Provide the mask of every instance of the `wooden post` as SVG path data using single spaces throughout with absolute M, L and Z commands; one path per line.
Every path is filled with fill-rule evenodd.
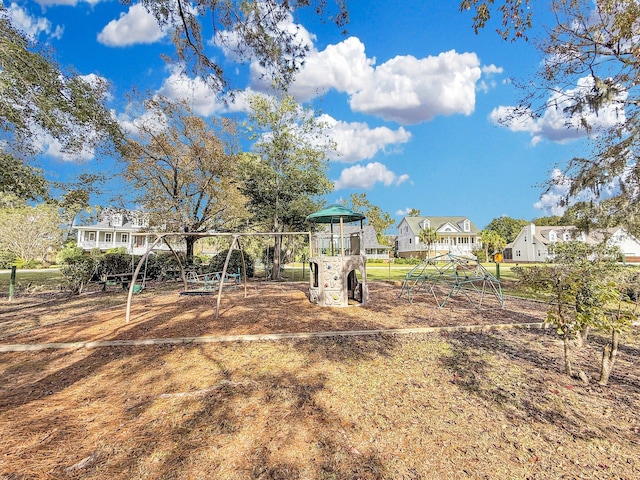
M 16 269 L 17 267 L 15 265 L 11 267 L 10 281 L 9 286 L 9 301 L 12 301 L 14 298 L 15 287 L 16 277 Z

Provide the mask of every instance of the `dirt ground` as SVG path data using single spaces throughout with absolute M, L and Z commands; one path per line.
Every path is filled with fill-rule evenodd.
M 640 354 L 637 328 L 625 337 L 609 388 L 597 386 L 597 357 L 605 339 L 597 336 L 577 354 L 576 363 L 592 379 L 588 385 L 563 375 L 561 341 L 548 329 L 515 329 L 469 333 L 444 331 L 431 334 L 357 336 L 283 341 L 235 342 L 225 344 L 126 346 L 0 353 L 0 479 L 53 478 L 220 478 L 224 479 L 461 478 L 640 478 L 640 375 L 637 367 Z M 410 303 L 396 284 L 370 283 L 370 303 L 366 306 L 324 309 L 308 303 L 306 284 L 255 283 L 224 292 L 218 319 L 215 315 L 217 296 L 179 296 L 177 286 L 153 285 L 134 298 L 130 323 L 125 322 L 126 292 L 93 290 L 76 297 L 53 291 L 0 303 L 0 345 L 283 333 L 371 330 L 544 322 L 546 304 L 507 297 L 503 308 L 489 295 L 477 309 L 477 297 L 453 296 L 443 308 L 437 308 L 433 297 L 423 292 Z
M 242 286 L 225 290 L 222 295 L 219 316 L 216 320 L 217 295 L 191 296 L 178 296 L 179 284 L 175 281 L 173 290 L 167 291 L 165 285 L 151 286 L 141 295 L 133 296 L 130 323 L 125 322 L 126 292 L 113 287 L 107 293 L 95 289 L 75 298 L 62 293 L 19 299 L 12 304 L 0 304 L 0 339 L 4 336 L 6 343 L 72 342 L 94 340 L 128 340 L 132 339 L 226 335 L 414 328 L 434 326 L 479 325 L 543 322 L 545 315 L 540 303 L 510 298 L 503 309 L 494 294 L 453 295 L 442 308 L 436 308 L 436 298 L 441 303 L 449 292 L 440 288 L 436 296 L 423 291 L 414 296 L 410 303 L 399 286 L 382 282 L 369 284 L 370 300 L 367 305 L 338 308 L 321 308 L 308 301 L 308 286 L 304 283 L 281 283 L 261 282 L 249 283 L 246 292 Z

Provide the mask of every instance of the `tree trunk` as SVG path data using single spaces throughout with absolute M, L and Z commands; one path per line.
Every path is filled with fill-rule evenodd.
M 577 347 L 582 348 L 587 342 L 588 335 L 590 331 L 590 327 L 586 324 L 584 327 L 577 332 L 576 341 L 576 343 Z
M 275 235 L 273 256 L 272 272 L 271 279 L 274 281 L 279 281 L 280 279 L 281 250 L 282 236 L 280 235 Z
M 186 240 L 186 264 L 191 266 L 194 262 L 194 245 L 197 239 L 197 237 L 191 236 L 187 236 L 185 242 Z
M 604 346 L 603 351 L 601 369 L 599 384 L 603 386 L 607 384 L 615 362 L 616 361 L 620 334 L 614 330 L 611 337 L 611 341 Z
M 571 341 L 566 330 L 563 335 L 564 349 L 565 368 L 565 372 L 568 376 L 573 377 L 573 373 L 571 353 Z

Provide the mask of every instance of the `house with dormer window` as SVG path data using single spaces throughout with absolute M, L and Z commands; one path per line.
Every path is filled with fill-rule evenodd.
M 148 246 L 148 236 L 139 234 L 148 227 L 147 219 L 143 212 L 139 211 L 106 208 L 101 213 L 97 224 L 86 226 L 76 226 L 77 234 L 77 245 L 84 250 L 91 250 L 98 249 L 102 251 L 119 248 L 125 248 L 127 253 L 139 255 L 145 253 Z
M 432 256 L 450 253 L 462 255 L 470 255 L 473 250 L 481 249 L 480 231 L 468 217 L 440 216 L 415 216 L 413 217 L 405 217 L 399 222 L 396 244 L 397 256 L 404 258 L 425 258 L 428 252 Z M 420 231 L 430 228 L 435 229 L 437 236 L 437 241 L 429 246 L 420 241 Z
M 605 229 L 595 229 L 587 233 L 581 231 L 574 226 L 538 226 L 531 224 L 522 228 L 522 229 L 512 243 L 505 248 L 505 261 L 519 263 L 544 262 L 552 258 L 550 251 L 552 245 L 559 242 L 566 242 L 574 240 L 595 244 L 606 240 L 609 245 L 618 247 L 625 260 L 629 262 L 640 262 L 640 241 L 630 234 L 623 227 L 617 227 Z

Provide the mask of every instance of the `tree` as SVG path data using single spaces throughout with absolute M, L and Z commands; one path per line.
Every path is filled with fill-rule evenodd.
M 148 116 L 148 121 L 139 123 L 136 136 L 128 138 L 123 149 L 123 156 L 125 163 L 124 177 L 133 183 L 140 195 L 135 199 L 149 215 L 149 225 L 162 226 L 168 231 L 191 233 L 200 233 L 212 230 L 223 231 L 237 227 L 247 216 L 244 206 L 245 201 L 238 188 L 238 158 L 231 141 L 225 139 L 227 135 L 234 135 L 234 125 L 230 122 L 209 123 L 192 113 L 185 103 L 175 103 L 160 97 L 146 102 L 146 106 L 153 115 Z M 187 262 L 193 262 L 193 247 L 198 237 L 185 235 Z
M 74 153 L 103 144 L 106 138 L 116 141 L 121 137 L 118 125 L 104 103 L 109 86 L 106 81 L 95 76 L 83 77 L 71 69 L 61 67 L 33 41 L 18 31 L 10 22 L 4 5 L 0 3 L 0 139 L 7 143 L 2 147 L 3 155 L 10 151 L 15 156 L 37 152 L 41 146 L 37 140 L 45 134 L 50 135 L 60 143 L 63 150 Z
M 431 246 L 438 241 L 438 235 L 436 229 L 430 226 L 427 226 L 421 230 L 419 234 L 419 238 L 420 242 L 427 245 L 427 258 L 430 257 Z
M 309 48 L 299 37 L 295 29 L 290 28 L 290 22 L 296 12 L 306 7 L 311 8 L 321 17 L 326 17 L 338 26 L 343 27 L 349 22 L 346 0 L 254 0 L 240 2 L 228 0 L 141 0 L 142 4 L 156 19 L 162 28 L 169 31 L 176 53 L 174 64 L 185 69 L 193 76 L 203 77 L 215 91 L 224 91 L 229 87 L 222 64 L 207 55 L 203 35 L 203 27 L 212 27 L 214 43 L 226 51 L 241 59 L 255 58 L 268 75 L 278 87 L 284 87 L 291 82 L 296 72 L 302 65 Z M 330 3 L 335 3 L 335 11 L 330 8 Z
M 485 260 L 489 262 L 489 249 L 493 252 L 502 252 L 507 244 L 506 240 L 500 234 L 493 230 L 484 229 L 480 233 L 480 238 L 482 242 L 485 252 Z
M 61 241 L 60 216 L 56 205 L 41 204 L 33 207 L 27 206 L 12 208 L 0 209 L 0 250 L 7 251 L 17 256 L 22 264 L 27 265 L 34 262 L 45 261 L 48 252 L 59 245 Z
M 507 216 L 504 216 L 493 219 L 485 228 L 485 230 L 495 232 L 503 238 L 507 243 L 511 243 L 516 237 L 523 227 L 529 224 L 528 220 L 520 219 L 514 219 Z
M 384 212 L 380 207 L 372 204 L 368 199 L 365 193 L 354 193 L 350 195 L 349 202 L 344 202 L 353 210 L 365 214 L 366 218 L 366 224 L 372 226 L 376 232 L 377 239 L 379 243 L 385 245 L 389 243 L 385 233 L 395 224 L 395 221 L 388 212 Z
M 10 194 L 22 200 L 37 200 L 46 198 L 48 193 L 48 184 L 43 175 L 41 170 L 25 164 L 20 160 L 4 152 L 0 151 L 0 195 L 5 194 Z
M 421 212 L 420 209 L 417 209 L 413 208 L 409 210 L 406 215 L 409 217 L 414 217 L 421 216 Z
M 553 24 L 545 27 L 547 34 L 535 44 L 544 58 L 534 81 L 527 81 L 523 88 L 522 100 L 506 121 L 536 119 L 552 109 L 565 115 L 568 127 L 588 134 L 592 149 L 587 156 L 570 159 L 564 167 L 564 175 L 556 175 L 548 184 L 549 189 L 559 185 L 570 185 L 562 202 L 565 206 L 578 202 L 602 228 L 619 221 L 631 232 L 640 233 L 640 166 L 637 161 L 640 151 L 640 92 L 637 87 L 640 76 L 640 38 L 637 27 L 640 10 L 639 2 L 622 0 L 550 0 Z M 502 33 L 504 38 L 524 36 L 523 32 L 531 26 L 530 0 L 501 0 L 497 8 L 493 1 L 465 0 L 460 5 L 461 9 L 475 8 L 474 26 L 481 29 L 490 18 L 492 9 L 499 8 L 506 26 Z
M 326 176 L 328 154 L 336 146 L 325 137 L 324 126 L 315 119 L 313 112 L 298 105 L 291 96 L 286 95 L 279 99 L 257 95 L 250 98 L 250 108 L 248 128 L 251 139 L 255 140 L 252 152 L 243 156 L 243 192 L 249 200 L 248 207 L 253 216 L 253 220 L 268 231 L 277 232 L 300 230 L 307 215 L 317 210 L 319 197 L 331 191 L 333 187 Z M 280 279 L 281 236 L 275 235 L 272 280 Z
M 550 302 L 552 306 L 547 313 L 547 321 L 556 327 L 558 333 L 563 339 L 565 364 L 565 373 L 574 377 L 572 354 L 574 343 L 581 347 L 586 341 L 588 330 L 594 327 L 611 326 L 610 306 L 620 300 L 620 292 L 615 280 L 617 268 L 616 262 L 618 255 L 617 249 L 609 247 L 604 243 L 593 245 L 578 241 L 557 243 L 553 245 L 554 263 L 542 266 L 524 267 L 514 267 L 514 271 L 523 284 L 536 290 L 545 290 L 551 294 Z

